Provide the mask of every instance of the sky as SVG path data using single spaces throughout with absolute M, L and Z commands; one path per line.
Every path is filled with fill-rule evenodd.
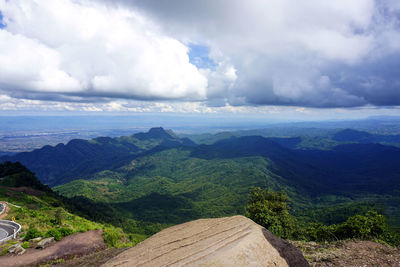
M 117 113 L 122 114 L 144 113 L 253 114 L 274 118 L 348 118 L 376 115 L 400 115 L 400 0 L 338 0 L 332 1 L 310 0 L 301 1 L 291 0 L 197 0 L 112 0 L 0 0 L 0 115 L 15 114 L 70 114 L 80 112 L 91 114 Z

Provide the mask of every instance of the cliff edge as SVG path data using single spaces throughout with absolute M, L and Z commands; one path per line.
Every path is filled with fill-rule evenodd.
M 103 266 L 198 266 L 293 266 L 300 267 L 309 265 L 300 251 L 288 242 L 275 236 L 263 227 L 243 216 L 230 217 L 211 219 L 200 219 L 168 228 L 158 233 L 134 247 L 127 250 L 106 262 Z

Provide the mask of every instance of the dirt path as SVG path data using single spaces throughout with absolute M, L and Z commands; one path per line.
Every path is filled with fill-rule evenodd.
M 79 233 L 66 237 L 43 250 L 32 249 L 28 249 L 25 254 L 18 256 L 13 256 L 9 255 L 0 257 L 0 266 L 4 267 L 13 266 L 27 266 L 49 261 L 73 255 L 84 255 L 100 249 L 104 249 L 106 247 L 103 240 L 101 230 L 94 230 L 83 233 Z
M 294 266 L 298 267 L 309 266 L 301 252 L 292 245 L 274 236 L 265 229 L 244 216 L 234 216 L 225 218 L 209 219 L 202 219 L 171 227 L 156 234 L 134 247 L 123 252 L 103 265 L 107 267 L 116 266 L 124 266 L 128 267 L 139 266 L 145 267 L 170 266 L 282 266 Z
M 354 266 L 373 267 L 377 266 L 386 267 L 400 267 L 400 249 L 393 248 L 386 245 L 381 244 L 369 241 L 340 241 L 324 244 L 320 244 L 313 242 L 291 241 L 295 246 L 302 250 L 306 258 L 312 267 L 347 266 Z
M 126 250 L 128 249 L 126 248 L 111 248 L 103 250 L 102 250 L 80 257 L 76 258 L 68 259 L 65 261 L 59 263 L 53 264 L 50 266 L 65 267 L 86 267 L 90 266 L 97 267 Z

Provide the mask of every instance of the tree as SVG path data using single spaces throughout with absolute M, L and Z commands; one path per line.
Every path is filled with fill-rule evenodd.
M 59 208 L 56 209 L 54 223 L 56 225 L 61 225 L 63 224 L 64 216 L 63 209 L 59 207 Z
M 251 189 L 246 209 L 246 216 L 266 228 L 274 234 L 283 238 L 290 238 L 294 236 L 296 231 L 296 221 L 289 213 L 289 199 L 284 191 L 274 192 L 267 189 L 262 190 L 259 187 Z
M 376 238 L 381 238 L 389 231 L 389 227 L 384 216 L 374 211 L 369 211 L 364 215 L 357 215 L 350 217 L 342 224 L 338 225 L 337 233 L 340 237 L 345 238 L 357 238 L 366 240 Z

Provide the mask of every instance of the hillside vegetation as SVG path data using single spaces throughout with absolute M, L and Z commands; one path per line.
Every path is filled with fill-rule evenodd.
M 40 237 L 53 237 L 57 240 L 77 232 L 85 232 L 91 230 L 99 229 L 103 230 L 103 236 L 107 244 L 114 246 L 132 246 L 147 237 L 143 234 L 127 234 L 120 228 L 115 227 L 111 225 L 92 221 L 79 215 L 80 210 L 74 210 L 72 205 L 52 191 L 49 187 L 45 186 L 38 181 L 34 174 L 19 163 L 13 163 L 7 162 L 0 165 L 0 200 L 10 203 L 7 215 L 4 219 L 11 220 L 12 217 L 23 227 L 20 236 L 27 241 L 33 238 Z M 7 244 L 2 246 L 4 254 L 7 248 Z
M 218 217 L 244 213 L 248 194 L 252 187 L 268 188 L 272 190 L 284 190 L 292 200 L 292 213 L 302 221 L 318 221 L 329 224 L 344 222 L 350 216 L 368 211 L 371 207 L 387 216 L 391 225 L 400 226 L 400 180 L 400 148 L 380 144 L 346 143 L 323 149 L 294 149 L 292 145 L 303 138 L 267 138 L 259 136 L 239 136 L 225 135 L 218 141 L 208 144 L 197 144 L 185 138 L 180 138 L 172 132 L 159 128 L 154 128 L 147 132 L 125 137 L 113 138 L 98 138 L 88 141 L 76 140 L 69 143 L 3 158 L 3 160 L 21 161 L 36 173 L 41 181 L 53 186 L 58 185 L 54 189 L 62 195 L 79 201 L 91 211 L 90 206 L 109 207 L 113 212 L 136 223 L 133 231 L 139 228 L 137 221 L 167 224 L 173 224 L 203 217 Z M 114 220 L 114 224 L 118 225 L 118 220 L 107 215 L 109 221 Z M 331 140 L 335 132 L 326 137 Z M 54 166 L 51 161 L 58 161 Z M 154 231 L 150 228 L 146 232 Z M 65 160 L 66 165 L 61 166 Z

